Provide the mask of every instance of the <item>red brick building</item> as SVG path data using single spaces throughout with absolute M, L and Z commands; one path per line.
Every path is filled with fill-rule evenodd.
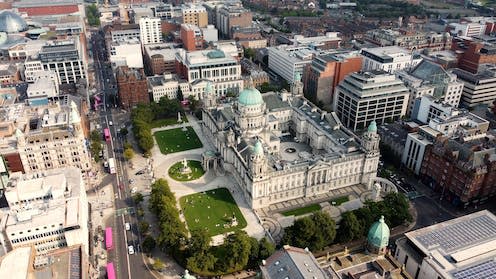
M 117 83 L 120 103 L 122 107 L 128 109 L 140 103 L 149 103 L 150 101 L 148 90 L 146 77 L 144 73 L 143 69 L 130 69 L 126 66 L 122 66 L 117 68 Z
M 473 73 L 477 73 L 480 65 L 489 63 L 492 64 L 496 63 L 496 47 L 488 45 L 486 45 L 482 42 L 477 42 L 472 40 L 468 38 L 454 38 L 452 42 L 452 50 L 458 52 L 458 67 L 469 72 Z
M 329 54 L 315 57 L 312 61 L 312 63 L 306 66 L 303 78 L 304 90 L 306 97 L 315 102 L 321 101 L 325 105 L 331 105 L 333 100 L 334 88 L 349 74 L 355 72 L 360 71 L 362 66 L 362 57 L 358 55 L 347 53 L 343 53 L 339 54 Z
M 467 206 L 470 202 L 476 204 L 496 195 L 496 140 L 486 137 L 481 139 L 465 142 L 453 139 L 443 139 L 433 145 L 428 146 L 425 152 L 420 174 L 424 182 L 442 195 L 442 198 L 451 202 L 455 205 Z
M 183 48 L 187 50 L 188 51 L 200 50 L 203 48 L 203 44 L 204 42 L 202 33 L 199 27 L 196 26 L 191 24 L 181 24 L 180 35 L 181 40 L 183 43 Z

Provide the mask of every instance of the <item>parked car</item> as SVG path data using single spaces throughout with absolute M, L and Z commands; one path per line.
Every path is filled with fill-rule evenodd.
M 130 224 L 129 223 L 125 223 L 125 230 L 128 231 L 130 230 Z
M 131 244 L 129 247 L 128 245 L 128 251 L 130 255 L 133 255 L 135 253 L 134 248 Z
M 142 175 L 146 172 L 143 170 L 141 170 L 137 172 L 136 171 L 135 175 Z

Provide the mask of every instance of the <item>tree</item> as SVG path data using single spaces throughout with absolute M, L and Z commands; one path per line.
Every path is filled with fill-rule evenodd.
M 316 228 L 320 228 L 315 233 L 321 236 L 323 241 L 323 245 L 319 250 L 333 243 L 336 236 L 336 228 L 335 223 L 328 213 L 319 211 L 314 213 L 311 218 L 314 222 Z
M 214 255 L 209 252 L 201 252 L 203 253 L 198 253 L 187 259 L 187 268 L 195 272 L 203 272 L 211 270 L 213 270 L 217 261 L 217 259 Z
M 127 136 L 129 132 L 127 128 L 123 127 L 125 128 L 121 128 L 120 131 L 119 131 L 122 136 L 125 137 Z
M 195 96 L 190 95 L 189 97 L 188 95 L 189 106 L 190 110 L 194 112 L 196 111 L 199 105 L 199 101 L 198 100 L 193 97 Z
M 145 131 L 141 136 L 138 142 L 139 146 L 145 151 L 148 151 L 152 149 L 154 145 L 154 141 L 150 131 Z
M 275 245 L 271 242 L 265 237 L 259 241 L 259 259 L 266 259 L 272 255 L 274 253 L 275 249 Z
M 125 149 L 123 153 L 124 159 L 128 161 L 132 159 L 134 156 L 134 151 L 132 149 L 128 148 L 126 149 Z
M 143 235 L 146 235 L 148 232 L 150 227 L 149 223 L 148 223 L 145 221 L 140 221 L 138 225 L 139 232 Z
M 153 269 L 155 269 L 155 270 L 160 272 L 161 271 L 165 268 L 165 264 L 158 258 L 156 258 L 155 257 L 154 262 L 152 265 Z
M 151 251 L 155 248 L 156 244 L 156 242 L 154 238 L 152 236 L 148 235 L 144 238 L 142 245 L 143 252 L 147 253 L 151 253 Z
M 353 212 L 346 212 L 342 214 L 342 219 L 340 223 L 339 232 L 338 236 L 341 243 L 348 242 L 358 238 L 362 235 L 362 228 L 356 216 Z
M 225 250 L 225 253 L 228 267 L 236 269 L 244 268 L 248 262 L 251 250 L 251 245 L 250 238 L 245 231 L 237 231 L 232 234 L 227 236 L 224 242 L 223 246 Z
M 251 48 L 247 48 L 245 49 L 244 50 L 244 54 L 245 58 L 249 59 L 253 59 L 255 56 L 255 51 Z
M 135 193 L 132 198 L 133 198 L 134 203 L 137 205 L 139 205 L 142 201 L 143 203 L 144 198 L 142 194 L 138 192 L 139 193 Z
M 196 230 L 192 232 L 191 233 L 191 237 L 188 244 L 189 248 L 189 253 L 190 255 L 194 255 L 200 253 L 204 253 L 208 251 L 210 247 L 211 238 L 208 234 L 206 230 L 202 229 L 198 230 Z

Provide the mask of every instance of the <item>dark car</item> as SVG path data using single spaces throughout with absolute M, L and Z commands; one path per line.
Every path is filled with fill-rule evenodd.
M 136 171 L 135 175 L 143 175 L 145 173 L 144 170 L 141 170 L 137 172 Z

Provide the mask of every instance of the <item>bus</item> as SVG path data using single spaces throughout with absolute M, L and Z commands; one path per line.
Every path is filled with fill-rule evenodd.
M 107 227 L 105 230 L 105 240 L 106 250 L 109 250 L 113 248 L 112 227 Z
M 114 266 L 112 262 L 108 262 L 110 263 L 107 263 L 106 269 L 107 273 L 107 278 L 110 279 L 114 279 L 116 278 L 115 273 Z
M 109 158 L 108 161 L 108 166 L 109 172 L 110 174 L 114 174 L 116 173 L 116 169 L 115 160 L 114 158 Z
M 107 128 L 105 128 L 104 131 L 104 136 L 106 141 L 109 142 L 110 142 L 111 138 L 110 130 Z

